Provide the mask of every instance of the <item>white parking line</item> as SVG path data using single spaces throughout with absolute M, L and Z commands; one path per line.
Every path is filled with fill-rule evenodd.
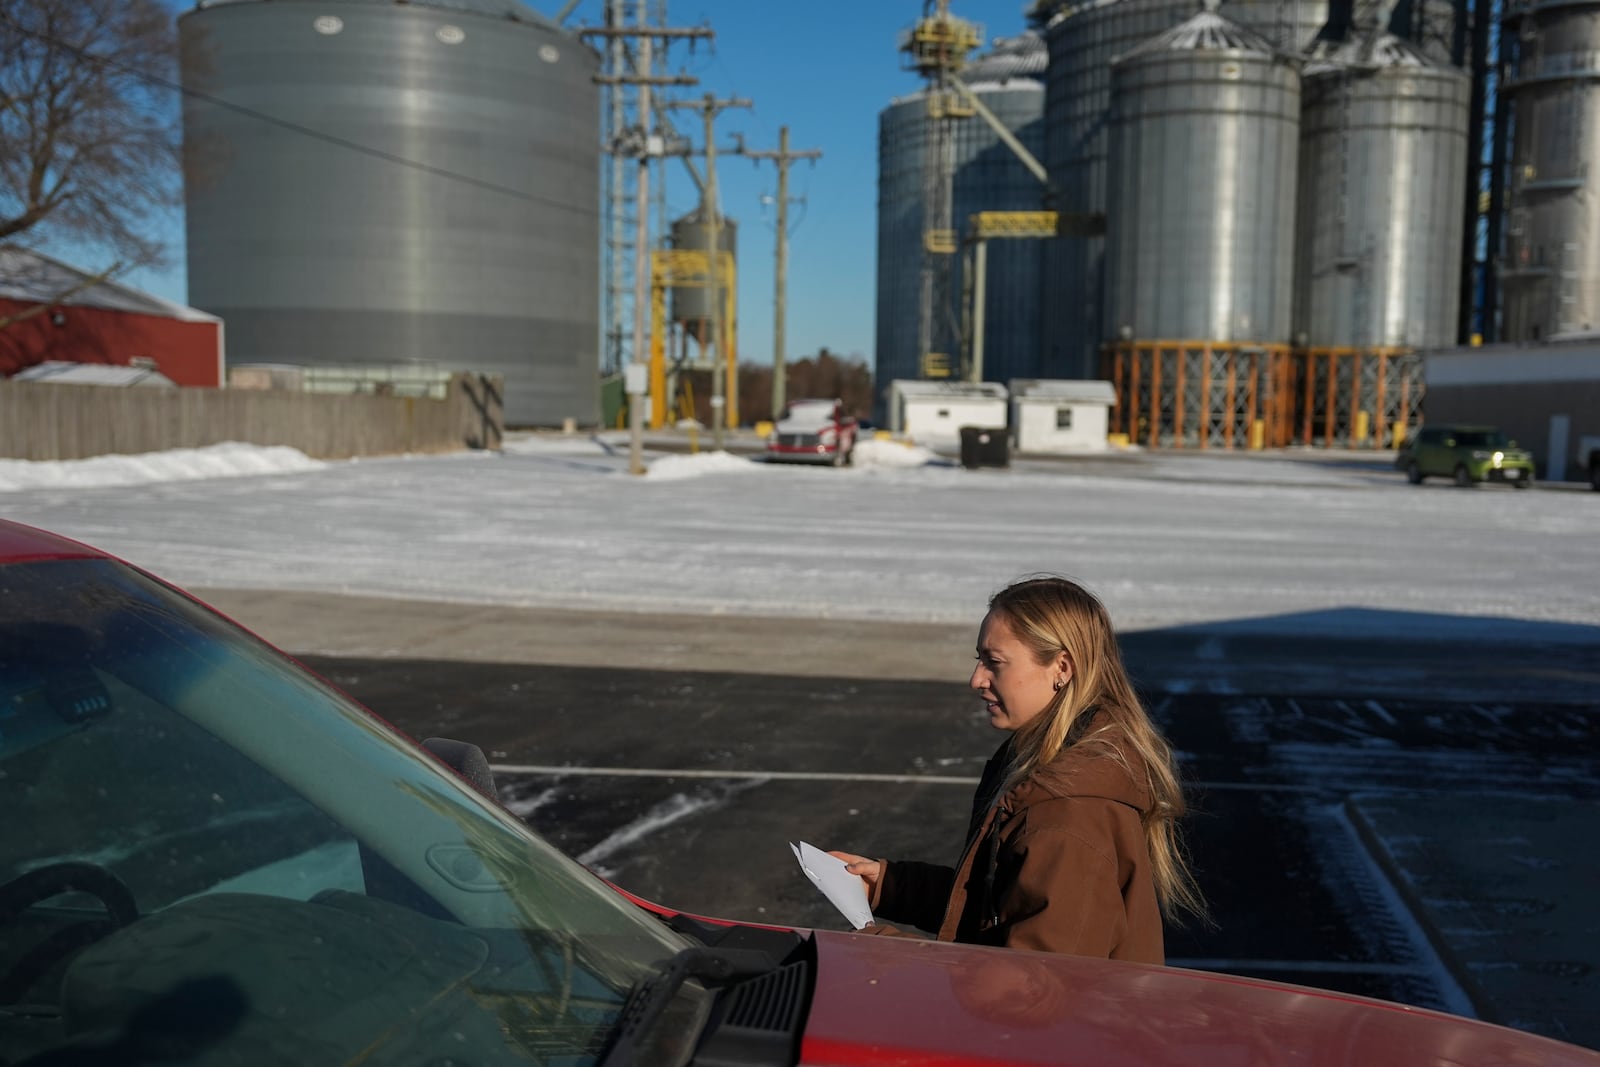
M 561 765 L 492 764 L 491 769 L 495 774 L 588 777 L 612 777 L 733 780 L 762 779 L 790 781 L 829 781 L 895 784 L 918 784 L 975 786 L 981 780 L 975 776 L 830 772 L 639 768 Z M 1320 794 L 1327 791 L 1311 785 L 1237 782 L 1202 782 L 1185 783 L 1192 789 L 1211 792 L 1232 791 Z

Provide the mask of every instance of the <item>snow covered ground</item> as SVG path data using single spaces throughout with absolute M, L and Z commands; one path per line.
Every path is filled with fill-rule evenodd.
M 626 475 L 626 446 L 615 438 L 528 436 L 511 440 L 502 454 L 477 453 L 322 464 L 236 445 L 229 470 L 202 470 L 200 454 L 0 466 L 0 515 L 94 543 L 184 586 L 295 589 L 428 599 L 582 608 L 972 622 L 993 590 L 1021 575 L 1045 570 L 1077 577 L 1103 596 L 1122 629 L 1225 622 L 1268 630 L 1371 635 L 1419 625 L 1412 613 L 1539 622 L 1533 632 L 1593 641 L 1600 621 L 1600 493 L 1413 486 L 1366 458 L 1147 455 L 1083 462 L 1024 462 L 1009 470 L 970 471 L 878 441 L 845 470 L 763 464 L 725 454 L 652 457 L 651 477 Z M 105 486 L 92 464 L 136 465 L 143 484 Z M 206 477 L 248 469 L 254 451 L 255 477 Z

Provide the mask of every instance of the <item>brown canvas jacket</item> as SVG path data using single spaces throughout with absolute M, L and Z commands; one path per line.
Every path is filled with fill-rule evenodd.
M 937 939 L 1157 963 L 1164 963 L 1162 926 L 1141 819 L 1151 802 L 1138 759 L 1125 745 L 1118 745 L 1137 775 L 1100 749 L 1078 743 L 990 805 L 1010 759 L 1009 741 L 988 762 L 976 794 L 967 843 L 956 868 L 905 861 L 885 861 L 871 903 L 875 915 L 937 932 Z

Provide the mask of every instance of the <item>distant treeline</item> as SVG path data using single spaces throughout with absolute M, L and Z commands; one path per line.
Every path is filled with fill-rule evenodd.
M 838 397 L 857 417 L 869 417 L 873 407 L 874 386 L 872 370 L 860 356 L 842 358 L 823 348 L 817 355 L 788 362 L 785 395 L 790 399 Z M 738 377 L 739 401 L 738 415 L 742 424 L 747 425 L 774 418 L 772 407 L 772 369 L 770 365 L 740 365 Z M 684 376 L 692 393 L 697 420 L 709 426 L 711 415 L 711 382 L 709 372 L 692 372 Z

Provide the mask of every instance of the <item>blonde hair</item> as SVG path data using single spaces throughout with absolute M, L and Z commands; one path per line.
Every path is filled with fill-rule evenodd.
M 1174 921 L 1184 912 L 1205 919 L 1207 909 L 1187 866 L 1177 820 L 1187 811 L 1170 746 L 1148 715 L 1128 679 L 1108 613 L 1097 598 L 1077 583 L 1055 575 L 1021 580 L 996 593 L 989 602 L 990 615 L 1002 617 L 1042 665 L 1065 653 L 1072 666 L 1071 677 L 1039 715 L 1014 732 L 1012 760 L 1002 793 L 1052 761 L 1064 748 L 1093 745 L 1143 779 L 1152 800 L 1142 818 L 1156 892 L 1164 915 Z M 1130 762 L 1124 744 L 1139 758 Z

